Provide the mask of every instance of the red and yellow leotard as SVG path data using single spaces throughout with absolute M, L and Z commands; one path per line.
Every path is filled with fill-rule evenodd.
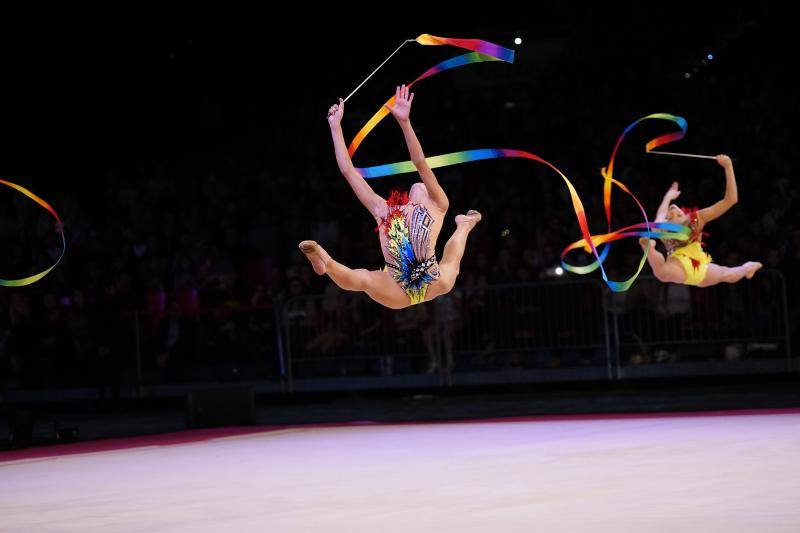
M 689 241 L 684 242 L 667 239 L 663 240 L 667 250 L 667 257 L 672 257 L 678 260 L 682 266 L 686 274 L 686 278 L 683 283 L 687 285 L 698 285 L 705 279 L 708 267 L 712 261 L 712 257 L 702 249 L 701 235 L 698 229 L 699 223 L 696 213 L 694 213 L 690 221 L 691 237 Z

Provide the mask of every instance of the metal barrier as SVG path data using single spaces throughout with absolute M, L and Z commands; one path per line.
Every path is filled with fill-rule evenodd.
M 454 383 L 453 377 L 469 374 L 510 373 L 592 367 L 599 371 L 590 374 L 595 378 L 611 378 L 612 366 L 608 357 L 610 336 L 603 306 L 602 288 L 599 283 L 585 280 L 498 286 L 480 286 L 458 289 L 429 303 L 400 310 L 385 309 L 360 294 L 348 293 L 325 297 L 306 297 L 290 300 L 283 307 L 284 326 L 290 381 L 323 377 L 383 376 L 433 374 L 439 377 L 438 383 Z
M 665 284 L 648 277 L 639 279 L 629 292 L 608 295 L 614 333 L 615 357 L 619 377 L 640 377 L 788 371 L 792 366 L 785 282 L 783 276 L 776 270 L 762 270 L 751 280 L 699 289 L 673 284 Z
M 119 394 L 125 396 L 178 395 L 188 386 L 213 382 L 249 382 L 258 393 L 300 390 L 417 387 L 545 381 L 602 380 L 668 376 L 797 371 L 791 353 L 785 280 L 777 270 L 762 270 L 752 280 L 701 289 L 662 283 L 644 276 L 627 293 L 612 293 L 597 281 L 580 279 L 497 286 L 466 284 L 432 302 L 396 311 L 384 308 L 358 292 L 297 298 L 279 305 L 250 308 L 233 307 L 157 317 L 138 313 L 133 316 L 101 320 L 102 326 L 76 315 L 59 323 L 17 325 L 0 335 L 0 368 L 6 375 L 2 383 L 9 391 L 31 390 L 34 397 L 65 397 L 63 387 L 85 387 L 81 396 Z M 63 388 L 49 396 L 39 392 L 50 385 Z
M 397 311 L 390 310 L 376 304 L 363 294 L 345 293 L 330 297 L 301 297 L 286 302 L 282 308 L 290 380 L 312 377 L 335 377 L 406 374 L 425 366 L 432 355 L 434 330 L 428 306 L 416 306 Z
M 290 384 L 328 377 L 326 388 L 336 387 L 329 378 L 338 378 L 342 388 L 385 387 L 394 384 L 415 385 L 479 384 L 552 380 L 608 379 L 758 372 L 792 371 L 785 283 L 779 271 L 764 270 L 750 281 L 699 289 L 675 284 L 664 284 L 651 277 L 643 277 L 626 293 L 612 293 L 597 281 L 571 280 L 500 286 L 464 287 L 424 305 L 395 311 L 381 307 L 360 294 L 348 293 L 325 297 L 303 297 L 286 302 L 283 313 Z M 352 377 L 383 377 L 385 379 L 352 381 Z M 433 373 L 436 379 L 407 379 Z

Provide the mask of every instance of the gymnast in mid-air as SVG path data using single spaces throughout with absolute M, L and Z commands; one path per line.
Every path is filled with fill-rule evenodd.
M 387 107 L 401 128 L 413 163 L 422 181 L 413 184 L 407 194 L 393 191 L 387 200 L 376 193 L 353 165 L 345 143 L 341 123 L 344 113 L 344 100 L 330 107 L 327 118 L 331 131 L 336 159 L 340 170 L 361 203 L 375 217 L 385 264 L 381 270 L 352 269 L 336 261 L 315 241 L 308 240 L 300 243 L 299 247 L 309 260 L 318 276 L 326 274 L 343 290 L 364 292 L 375 301 L 389 308 L 398 309 L 429 301 L 452 290 L 456 280 L 469 233 L 481 219 L 481 214 L 473 210 L 455 217 L 457 228 L 444 247 L 441 262 L 436 260 L 435 247 L 449 204 L 448 198 L 428 164 L 419 141 L 410 122 L 410 112 L 414 94 L 405 85 L 397 87 L 394 105 Z
M 715 159 L 725 172 L 726 184 L 724 197 L 711 206 L 702 209 L 692 208 L 682 208 L 673 203 L 681 193 L 677 182 L 674 182 L 663 198 L 656 215 L 655 222 L 669 222 L 689 226 L 690 236 L 688 241 L 662 240 L 667 252 L 666 257 L 655 249 L 656 242 L 648 238 L 640 238 L 640 244 L 647 253 L 649 265 L 659 281 L 706 287 L 722 283 L 735 283 L 744 278 L 750 279 L 762 266 L 761 262 L 750 261 L 735 267 L 720 266 L 712 262 L 711 256 L 704 251 L 702 244 L 703 230 L 706 224 L 721 216 L 738 202 L 738 193 L 732 161 L 727 155 L 718 155 Z

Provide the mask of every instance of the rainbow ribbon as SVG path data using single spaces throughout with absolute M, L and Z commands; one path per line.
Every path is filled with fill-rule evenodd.
M 660 136 L 647 144 L 647 151 L 667 143 L 682 138 L 686 130 L 686 121 L 680 117 L 664 114 L 655 114 L 642 118 L 627 127 L 618 140 L 607 169 L 603 169 L 604 185 L 604 201 L 609 232 L 602 235 L 591 235 L 582 201 L 569 178 L 550 162 L 530 152 L 511 149 L 476 149 L 451 153 L 425 158 L 430 168 L 439 168 L 463 163 L 500 158 L 522 158 L 532 160 L 545 165 L 557 173 L 564 181 L 570 193 L 572 204 L 583 238 L 565 248 L 561 255 L 562 266 L 568 271 L 579 274 L 586 274 L 600 268 L 604 280 L 611 290 L 618 292 L 627 290 L 641 271 L 647 256 L 645 251 L 635 275 L 621 282 L 608 279 L 603 264 L 610 250 L 610 243 L 623 238 L 634 237 L 651 237 L 686 241 L 689 236 L 688 228 L 679 224 L 650 222 L 643 207 L 636 197 L 624 184 L 613 178 L 613 168 L 615 157 L 623 139 L 634 126 L 644 120 L 654 118 L 671 120 L 679 125 L 683 131 Z M 422 34 L 415 41 L 424 45 L 449 45 L 471 50 L 472 52 L 444 61 L 427 70 L 408 85 L 410 87 L 424 79 L 451 69 L 479 62 L 493 61 L 514 62 L 514 51 L 482 40 L 445 38 Z M 614 184 L 634 199 L 642 214 L 644 222 L 611 232 L 611 188 Z M 401 162 L 355 169 L 366 179 L 413 172 L 417 169 L 410 160 Z M 373 116 L 355 136 L 349 147 L 349 152 L 352 157 L 368 134 L 390 113 L 386 106 L 392 106 L 396 100 L 393 96 Z M 571 251 L 580 247 L 595 256 L 594 262 L 584 266 L 576 266 L 567 263 L 564 258 Z M 602 245 L 602 252 L 596 248 Z
M 31 276 L 19 279 L 12 279 L 10 280 L 0 279 L 0 286 L 11 287 L 19 287 L 29 285 L 41 279 L 57 266 L 64 255 L 66 248 L 66 242 L 63 230 L 63 226 L 59 216 L 53 208 L 45 201 L 27 189 L 17 184 L 0 179 L 0 184 L 5 185 L 20 192 L 50 212 L 59 224 L 61 232 L 62 244 L 62 250 L 60 255 L 54 264 L 45 270 Z
M 658 147 L 681 139 L 685 136 L 688 125 L 685 118 L 665 113 L 655 113 L 638 119 L 626 127 L 616 142 L 608 165 L 600 170 L 604 180 L 603 195 L 605 212 L 609 233 L 582 239 L 571 244 L 562 251 L 561 264 L 564 269 L 577 274 L 586 274 L 600 268 L 604 280 L 613 291 L 620 292 L 627 290 L 639 275 L 647 258 L 647 250 L 643 254 L 636 271 L 630 278 L 621 282 L 609 280 L 602 263 L 610 251 L 610 243 L 623 238 L 636 237 L 644 237 L 687 241 L 690 236 L 690 229 L 684 225 L 662 222 L 650 222 L 644 209 L 636 196 L 621 182 L 613 178 L 613 174 L 615 159 L 624 139 L 637 125 L 646 120 L 658 119 L 672 122 L 679 126 L 680 131 L 665 134 L 649 141 L 645 148 L 648 153 Z M 611 230 L 611 194 L 613 185 L 617 185 L 635 201 L 641 212 L 645 222 L 614 231 Z M 569 252 L 579 248 L 590 251 L 595 255 L 595 260 L 587 266 L 575 266 L 565 262 L 565 257 Z M 599 256 L 595 246 L 607 244 Z

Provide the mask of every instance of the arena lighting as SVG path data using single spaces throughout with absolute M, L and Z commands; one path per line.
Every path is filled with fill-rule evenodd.
M 711 60 L 715 59 L 714 58 L 713 54 L 709 53 L 708 55 L 707 53 L 707 60 L 711 61 Z
M 558 276 L 562 276 L 564 272 L 564 270 L 560 267 L 556 267 L 555 270 L 555 274 Z
M 522 40 L 521 37 L 516 37 L 514 40 L 514 44 L 516 45 L 520 45 L 522 44 Z

